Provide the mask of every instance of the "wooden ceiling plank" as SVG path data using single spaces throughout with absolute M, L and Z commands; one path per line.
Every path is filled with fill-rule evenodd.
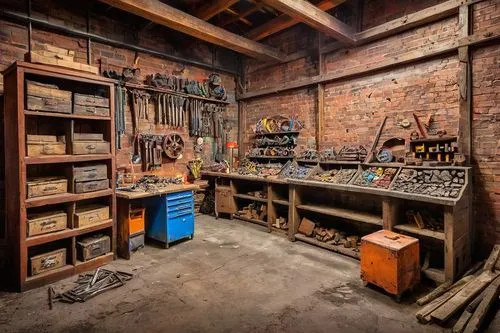
M 244 19 L 248 16 L 258 11 L 262 8 L 263 4 L 257 4 L 256 6 L 252 7 L 247 10 L 242 12 L 236 17 L 228 18 L 224 20 L 222 20 L 217 24 L 222 27 L 223 27 L 236 22 L 240 19 L 242 22 L 246 22 L 242 20 Z
M 102 2 L 147 19 L 175 30 L 205 41 L 221 46 L 252 57 L 264 60 L 280 60 L 285 57 L 280 51 L 274 48 L 237 35 L 227 31 L 165 4 L 157 0 L 99 0 Z
M 193 15 L 201 19 L 206 21 L 227 9 L 238 2 L 240 0 L 217 0 L 213 1 L 207 1 L 207 4 L 201 7 L 200 9 L 193 12 Z
M 300 23 L 300 22 L 289 16 L 285 14 L 283 14 L 267 22 L 262 25 L 255 28 L 248 32 L 245 36 L 253 40 L 257 41 Z M 341 4 L 347 0 L 323 0 L 319 3 L 315 5 L 321 10 L 325 11 L 329 10 Z
M 339 41 L 349 44 L 355 44 L 354 33 L 354 29 L 341 21 L 322 10 L 306 0 L 264 0 L 265 3 L 271 6 L 297 20 L 310 26 L 315 29 L 335 38 Z

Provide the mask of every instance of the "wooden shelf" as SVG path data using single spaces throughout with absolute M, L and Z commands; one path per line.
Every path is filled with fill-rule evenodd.
M 104 255 L 88 260 L 84 262 L 77 260 L 75 267 L 77 271 L 76 273 L 80 272 L 85 271 L 92 267 L 98 267 L 112 260 L 113 260 L 114 254 L 113 252 L 109 252 Z
M 457 139 L 458 138 L 454 136 L 448 137 L 444 137 L 444 136 L 442 137 L 424 138 L 422 139 L 410 140 L 410 143 L 417 143 L 436 142 L 441 142 L 452 141 L 456 141 Z
M 265 136 L 282 135 L 297 135 L 301 133 L 298 131 L 286 131 L 288 132 L 282 131 L 284 132 L 275 132 L 257 133 L 253 133 L 253 135 L 258 136 Z
M 33 116 L 50 117 L 57 118 L 76 119 L 97 120 L 111 121 L 111 117 L 107 117 L 90 115 L 81 115 L 69 113 L 70 114 L 62 113 L 49 112 L 37 111 L 33 111 L 25 110 L 24 113 L 28 116 Z
M 231 104 L 230 102 L 226 101 L 218 100 L 213 98 L 209 98 L 201 96 L 189 94 L 172 90 L 164 88 L 161 88 L 150 86 L 138 84 L 129 83 L 125 83 L 125 87 L 150 91 L 170 94 L 172 95 L 176 95 L 184 97 L 192 98 L 206 101 L 215 103 L 224 104 Z
M 26 205 L 26 208 L 30 208 L 43 206 L 47 205 L 63 203 L 83 200 L 101 197 L 112 195 L 115 192 L 111 189 L 104 190 L 98 191 L 79 194 L 70 193 L 66 193 L 53 195 L 34 198 L 28 199 L 25 201 Z
M 271 201 L 274 203 L 280 205 L 289 206 L 289 202 L 286 200 L 281 200 L 275 199 Z
M 263 226 L 268 227 L 268 223 L 264 221 L 260 220 L 237 215 L 233 215 L 234 218 L 245 221 L 257 224 Z
M 299 240 L 319 247 L 338 253 L 354 258 L 358 260 L 360 259 L 360 253 L 355 251 L 354 252 L 352 248 L 346 248 L 341 245 L 333 245 L 329 244 L 319 241 L 312 237 L 308 237 L 304 235 L 300 234 L 295 234 L 295 238 Z
M 248 156 L 248 158 L 263 159 L 293 159 L 296 157 L 292 156 Z
M 50 276 L 68 273 L 68 275 L 71 275 L 74 268 L 74 266 L 68 264 L 59 268 L 44 272 L 40 274 L 32 276 L 30 276 L 26 278 L 26 282 L 33 282 L 39 280 L 43 280 Z
M 357 161 L 321 161 L 320 159 L 319 164 L 324 164 L 329 165 L 327 164 L 340 165 L 358 165 L 362 163 L 363 162 Z
M 27 165 L 38 164 L 63 163 L 67 163 L 86 162 L 93 161 L 108 160 L 113 158 L 112 154 L 94 154 L 90 155 L 48 155 L 32 157 L 25 157 L 25 162 Z
M 428 229 L 421 229 L 415 224 L 400 224 L 394 226 L 394 229 L 410 233 L 427 237 L 436 239 L 442 241 L 444 241 L 445 237 L 444 232 L 433 231 Z
M 318 160 L 314 160 L 300 159 L 296 159 L 296 162 L 302 163 L 317 164 L 320 162 Z
M 243 194 L 233 194 L 233 196 L 239 198 L 243 199 L 252 200 L 260 202 L 267 203 L 267 198 L 259 198 L 251 195 Z
M 382 226 L 383 221 L 382 218 L 376 215 L 343 208 L 338 208 L 322 206 L 310 205 L 298 205 L 297 208 L 304 210 L 323 214 L 342 218 L 362 222 Z
M 26 240 L 26 245 L 29 247 L 35 246 L 59 240 L 77 236 L 91 232 L 108 228 L 113 226 L 113 219 L 109 219 L 93 225 L 86 226 L 81 228 L 67 229 L 57 232 L 50 233 L 36 236 L 28 237 Z

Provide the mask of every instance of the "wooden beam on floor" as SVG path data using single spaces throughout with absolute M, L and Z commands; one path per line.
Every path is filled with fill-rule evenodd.
M 299 21 L 340 41 L 349 44 L 355 44 L 354 33 L 354 29 L 306 0 L 262 0 L 268 5 Z
M 279 60 L 285 57 L 280 51 L 276 49 L 237 35 L 227 31 L 165 4 L 157 0 L 101 0 L 101 2 L 114 6 L 123 10 L 150 20 L 154 22 L 197 38 L 235 51 L 252 57 L 264 60 Z
M 238 2 L 240 0 L 216 0 L 214 1 L 206 1 L 206 4 L 202 6 L 197 10 L 192 13 L 195 16 L 205 21 L 210 19 Z
M 300 21 L 298 21 L 285 14 L 279 16 L 248 32 L 245 36 L 253 40 L 257 41 L 269 36 L 300 23 Z M 341 4 L 347 0 L 323 0 L 315 6 L 324 11 L 331 9 Z

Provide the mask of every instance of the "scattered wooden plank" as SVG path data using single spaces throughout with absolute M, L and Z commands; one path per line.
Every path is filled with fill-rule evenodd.
M 419 321 L 423 323 L 427 323 L 431 321 L 430 314 L 464 288 L 469 282 L 473 280 L 473 276 L 468 276 L 461 279 L 451 286 L 451 288 L 439 297 L 435 299 L 428 304 L 423 308 L 416 313 L 416 317 Z
M 431 314 L 432 319 L 436 320 L 442 323 L 446 322 L 448 319 L 458 311 L 463 308 L 477 295 L 493 280 L 500 275 L 500 273 L 493 273 L 489 271 L 483 271 L 479 276 L 474 279 L 464 288 L 438 308 Z
M 496 300 L 499 294 L 500 290 L 500 277 L 497 277 L 486 289 L 483 295 L 482 299 L 474 313 L 470 319 L 463 333 L 473 333 L 477 332 L 480 328 L 485 317 L 489 310 Z
M 420 298 L 416 301 L 417 304 L 421 306 L 426 305 L 426 304 L 440 296 L 450 289 L 452 285 L 452 281 L 448 281 L 440 285 L 428 294 Z
M 484 266 L 484 261 L 479 261 L 466 271 L 463 276 L 466 276 L 474 274 L 480 269 Z
M 488 259 L 487 260 L 484 266 L 484 270 L 487 271 L 493 271 L 497 262 L 500 254 L 500 244 L 498 244 L 493 247 L 493 248 Z
M 464 311 L 452 329 L 452 333 L 462 333 L 464 330 L 469 321 L 473 314 L 467 311 Z

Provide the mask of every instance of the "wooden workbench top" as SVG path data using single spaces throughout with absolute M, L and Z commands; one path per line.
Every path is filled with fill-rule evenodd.
M 244 180 L 258 181 L 263 182 L 267 182 L 281 184 L 287 184 L 287 180 L 285 179 L 281 179 L 274 177 L 266 177 L 258 176 L 246 175 L 242 175 L 235 173 L 227 173 L 217 172 L 207 171 L 203 171 L 202 170 L 201 175 L 215 177 L 221 177 L 237 179 Z
M 194 184 L 178 185 L 173 184 L 168 186 L 157 191 L 132 191 L 116 190 L 116 198 L 123 198 L 131 200 L 155 196 L 163 194 L 166 194 L 199 189 L 199 186 Z

